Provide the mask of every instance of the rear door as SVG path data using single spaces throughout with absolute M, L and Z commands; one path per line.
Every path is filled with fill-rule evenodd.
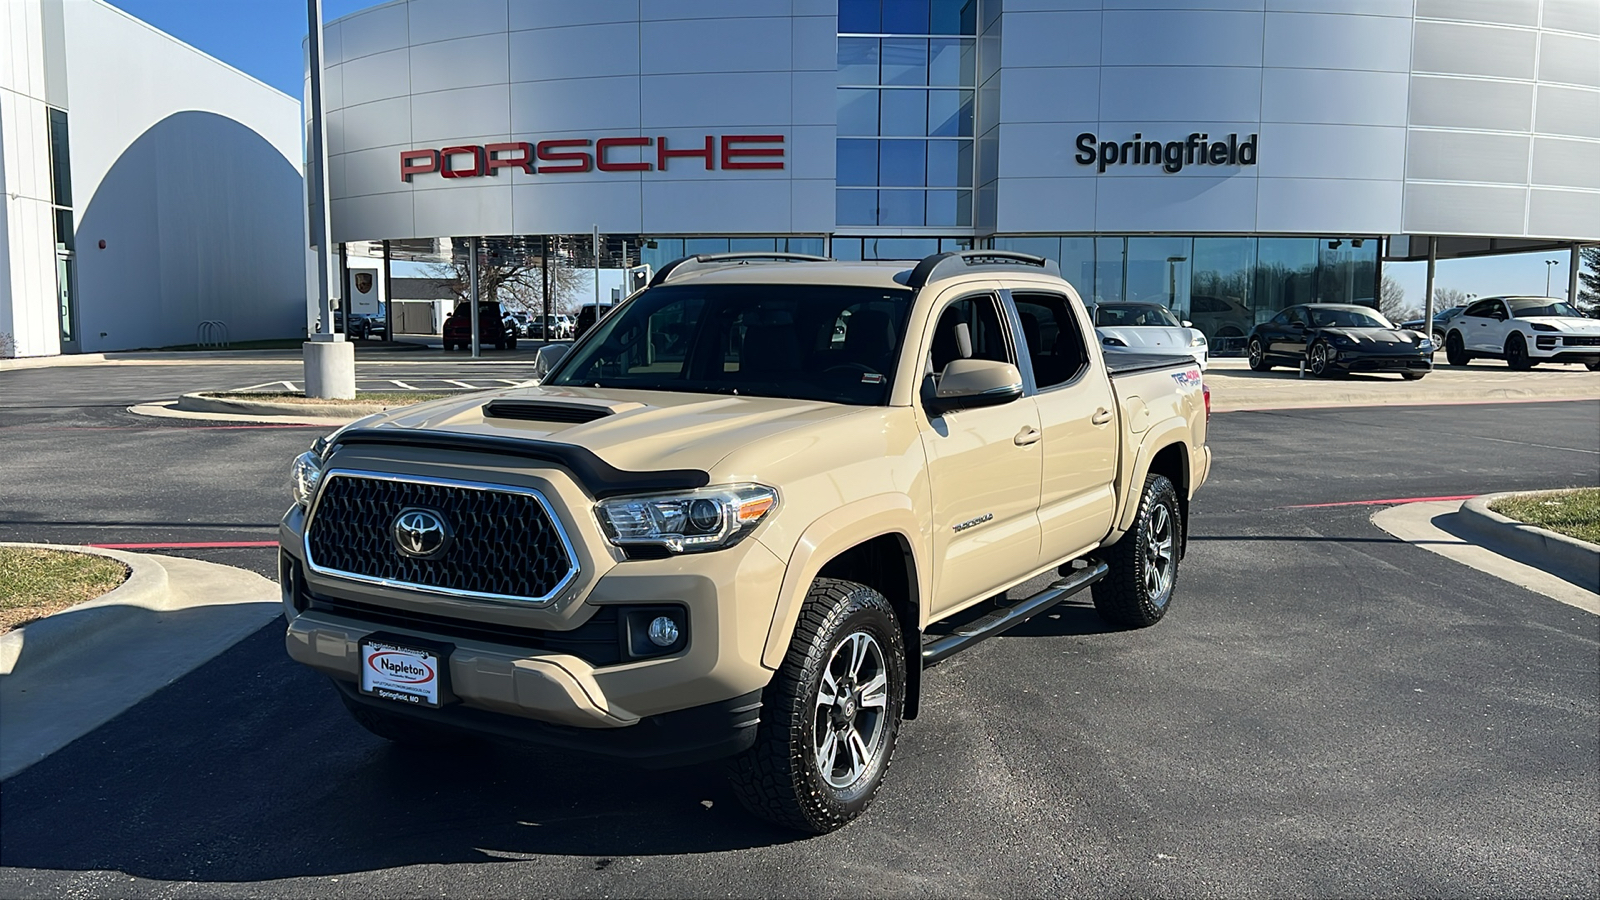
M 1041 565 L 1071 558 L 1091 548 L 1107 535 L 1116 507 L 1116 471 L 1121 426 L 1115 413 L 1116 403 L 1101 355 L 1092 352 L 1085 337 L 1095 334 L 1086 315 L 1080 316 L 1075 305 L 1064 292 L 1018 287 L 1009 293 L 1024 338 L 1025 360 L 1035 391 L 1042 433 L 1043 453 L 1039 515 L 1041 534 Z
M 1031 396 L 993 407 L 959 410 L 932 417 L 918 404 L 918 419 L 927 460 L 932 506 L 932 545 L 935 569 L 931 614 L 935 619 L 992 594 L 1002 585 L 1033 570 L 1039 563 L 1040 529 L 1037 513 L 1041 474 L 1042 443 L 1037 405 Z M 952 291 L 938 300 L 920 341 L 926 390 L 950 361 L 967 357 L 1019 363 L 1013 334 L 997 291 Z

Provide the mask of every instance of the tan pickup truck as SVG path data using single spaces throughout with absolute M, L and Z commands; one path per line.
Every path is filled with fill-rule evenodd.
M 998 251 L 964 251 L 907 263 L 851 263 L 783 254 L 698 256 L 670 264 L 576 344 L 538 386 L 464 395 L 357 421 L 322 440 L 293 464 L 296 501 L 281 523 L 280 571 L 290 656 L 330 676 L 357 721 L 385 739 L 439 745 L 473 732 L 656 766 L 727 757 L 737 794 L 755 813 L 805 832 L 828 832 L 859 816 L 880 786 L 902 721 L 915 717 L 924 669 L 1089 587 L 1099 614 L 1121 627 L 1147 626 L 1164 617 L 1174 594 L 1191 496 L 1207 477 L 1209 397 L 1193 358 L 1119 354 L 1108 366 L 1081 301 L 1050 260 Z M 1060 573 L 1048 589 L 1015 602 L 1005 592 L 1046 573 Z

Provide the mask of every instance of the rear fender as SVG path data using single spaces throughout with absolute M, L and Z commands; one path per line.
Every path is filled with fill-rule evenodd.
M 1114 534 L 1107 537 L 1106 544 L 1114 543 L 1125 533 L 1133 528 L 1145 482 L 1149 474 L 1151 462 L 1159 452 L 1175 444 L 1183 445 L 1185 462 L 1191 468 L 1187 478 L 1190 485 L 1194 484 L 1193 454 L 1188 445 L 1190 423 L 1185 418 L 1174 416 L 1155 425 L 1145 432 L 1130 467 L 1131 477 L 1126 481 L 1127 487 L 1119 501 Z M 1186 502 L 1190 493 L 1184 484 L 1174 485 Z

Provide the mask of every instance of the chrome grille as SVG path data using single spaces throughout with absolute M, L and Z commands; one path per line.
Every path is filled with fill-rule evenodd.
M 307 563 L 314 572 L 368 582 L 467 597 L 535 603 L 547 602 L 576 577 L 578 566 L 571 545 L 542 495 L 532 489 L 459 481 L 333 469 L 325 475 L 306 528 Z M 402 510 L 422 508 L 440 515 L 454 534 L 449 544 L 433 558 L 415 558 L 400 553 L 392 536 L 392 525 Z

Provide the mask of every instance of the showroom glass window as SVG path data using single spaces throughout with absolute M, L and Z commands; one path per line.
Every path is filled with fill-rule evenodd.
M 972 213 L 976 0 L 840 0 L 837 83 L 837 223 L 842 226 L 971 227 Z

